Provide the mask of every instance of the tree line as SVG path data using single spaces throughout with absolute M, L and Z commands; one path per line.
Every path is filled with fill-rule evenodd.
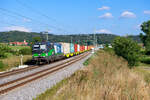
M 140 33 L 140 38 L 143 43 L 143 45 L 142 49 L 144 49 L 144 53 L 143 50 L 141 53 L 141 48 L 138 44 L 138 43 L 130 39 L 132 38 L 129 37 L 116 37 L 114 41 L 113 42 L 113 49 L 114 51 L 117 55 L 122 57 L 127 60 L 130 68 L 132 68 L 134 66 L 138 65 L 138 62 L 143 59 L 140 59 L 141 55 L 150 55 L 150 20 L 146 22 L 143 22 L 141 25 L 141 29 L 143 32 L 144 33 Z
M 40 38 L 41 42 L 46 40 L 46 34 L 43 34 L 41 31 L 40 33 L 34 32 L 26 32 L 14 31 L 10 31 L 8 32 L 0 32 L 0 42 L 5 42 L 5 43 L 18 41 L 20 42 L 24 41 L 24 39 L 28 42 L 33 42 L 35 38 L 41 37 Z M 87 45 L 85 44 L 92 45 L 93 45 L 94 39 L 94 34 L 82 34 L 66 35 L 60 35 L 48 34 L 48 41 L 53 42 L 67 42 L 71 43 L 70 42 L 82 44 Z M 95 34 L 96 39 L 98 44 L 108 44 L 112 43 L 112 42 L 117 35 L 109 34 Z M 131 36 L 135 41 L 140 42 L 139 36 Z

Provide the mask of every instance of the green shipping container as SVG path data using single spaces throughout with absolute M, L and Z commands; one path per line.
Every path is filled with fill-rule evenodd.
M 72 42 L 70 45 L 70 53 L 74 53 L 74 44 Z

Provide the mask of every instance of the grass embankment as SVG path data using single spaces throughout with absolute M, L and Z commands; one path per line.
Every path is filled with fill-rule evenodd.
M 84 67 L 82 70 L 78 71 L 69 78 L 66 79 L 62 81 L 52 88 L 47 90 L 46 92 L 40 95 L 35 99 L 37 100 L 104 100 L 136 100 L 149 100 L 150 98 L 150 86 L 144 79 L 140 74 L 128 68 L 128 66 L 127 62 L 123 59 L 112 54 L 103 51 L 99 51 L 94 57 L 89 60 L 89 62 L 88 66 Z
M 10 56 L 12 57 L 4 58 L 5 59 L 0 59 L 3 63 L 3 65 L 1 69 L 0 67 L 0 71 L 3 71 L 11 69 L 11 68 L 19 66 L 21 61 L 20 60 L 21 57 L 19 56 Z M 23 57 L 23 61 L 24 63 L 31 59 L 33 57 L 30 55 L 24 55 Z

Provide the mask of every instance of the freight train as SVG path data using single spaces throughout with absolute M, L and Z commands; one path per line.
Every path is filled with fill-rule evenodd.
M 86 46 L 77 44 L 69 43 L 62 43 L 64 42 L 59 43 L 43 42 L 39 42 L 35 43 L 32 47 L 32 61 L 33 61 L 39 64 L 40 63 L 44 62 L 45 63 L 49 63 L 57 60 L 61 60 L 62 59 L 71 57 L 82 53 L 87 51 L 92 50 L 90 49 L 94 47 L 92 46 Z

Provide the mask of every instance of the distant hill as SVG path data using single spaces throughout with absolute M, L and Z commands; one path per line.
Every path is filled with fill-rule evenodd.
M 14 31 L 10 31 L 8 32 L 0 32 L 0 42 L 7 42 L 5 43 L 10 42 L 18 41 L 20 42 L 24 40 L 24 39 L 29 42 L 32 42 L 33 37 L 41 37 L 43 41 L 46 40 L 46 34 L 39 33 L 33 32 L 26 32 Z M 49 34 L 48 37 L 49 37 L 49 41 L 52 42 L 71 42 L 71 39 L 73 43 L 87 44 L 88 43 L 89 45 L 93 44 L 94 36 L 93 34 L 82 34 L 78 35 L 80 34 L 68 35 L 59 35 Z M 113 40 L 117 35 L 109 34 L 96 34 L 95 37 L 97 37 L 97 42 L 98 44 L 102 44 L 111 43 Z M 138 36 L 129 36 L 134 40 L 140 42 L 140 40 Z
M 141 43 L 141 41 L 139 35 L 134 36 L 136 35 L 131 35 L 129 36 L 128 37 L 135 41 L 139 43 Z

